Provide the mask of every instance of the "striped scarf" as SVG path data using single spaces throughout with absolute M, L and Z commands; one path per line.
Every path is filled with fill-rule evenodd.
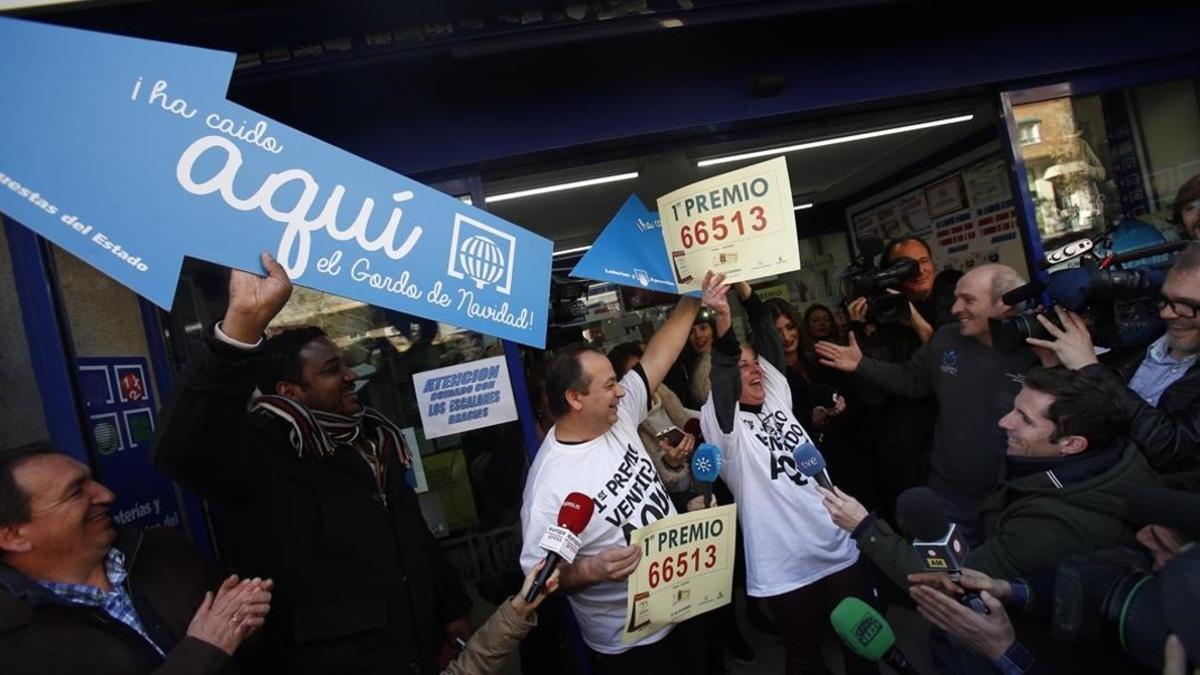
M 380 466 L 385 465 L 388 453 L 395 453 L 406 469 L 411 463 L 411 456 L 399 428 L 376 410 L 362 405 L 356 414 L 350 416 L 312 410 L 295 400 L 275 395 L 263 395 L 254 400 L 251 412 L 279 418 L 290 424 L 289 441 L 300 459 L 323 459 L 333 456 L 338 444 L 352 445 L 362 452 L 370 453 Z

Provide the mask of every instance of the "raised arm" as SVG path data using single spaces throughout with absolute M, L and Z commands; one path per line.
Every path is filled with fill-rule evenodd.
M 682 296 L 664 324 L 654 335 L 649 342 L 640 362 L 647 379 L 650 393 L 657 389 L 683 349 L 701 304 L 699 299 L 687 296 Z M 705 275 L 701 290 L 707 294 L 711 288 L 723 283 L 724 275 L 714 275 L 710 272 Z
M 263 263 L 270 275 L 265 278 L 234 270 L 231 275 L 229 307 L 222 322 L 206 339 L 206 348 L 194 356 L 177 383 L 160 419 L 152 452 L 153 464 L 166 475 L 207 497 L 222 499 L 244 499 L 252 496 L 260 467 L 255 467 L 256 448 L 242 446 L 243 441 L 252 446 L 254 439 L 242 437 L 241 431 L 246 420 L 246 404 L 254 388 L 254 364 L 263 330 L 288 299 L 292 286 L 281 266 L 264 252 Z

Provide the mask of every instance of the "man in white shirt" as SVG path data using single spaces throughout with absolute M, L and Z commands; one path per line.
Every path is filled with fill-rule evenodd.
M 693 622 L 666 628 L 629 644 L 622 640 L 629 577 L 641 561 L 639 548 L 627 545 L 631 531 L 676 513 L 652 461 L 642 445 L 637 427 L 647 414 L 652 394 L 682 349 L 701 303 L 697 298 L 681 297 L 674 311 L 649 342 L 640 362 L 619 381 L 605 355 L 585 346 L 572 346 L 556 354 L 546 370 L 547 402 L 557 421 L 543 442 L 528 474 L 521 513 L 524 541 L 520 564 L 527 571 L 546 555 L 538 544 L 548 527 L 555 525 L 559 509 L 568 493 L 581 492 L 595 500 L 595 514 L 581 534 L 580 552 L 571 565 L 561 565 L 560 588 L 567 594 L 584 640 L 591 651 L 594 672 L 627 675 L 640 673 L 693 675 L 707 673 L 706 652 Z M 704 293 L 720 285 L 724 277 L 705 275 Z

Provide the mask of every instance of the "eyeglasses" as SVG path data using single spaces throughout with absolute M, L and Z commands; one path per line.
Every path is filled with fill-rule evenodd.
M 1181 318 L 1196 318 L 1200 310 L 1200 305 L 1170 299 L 1164 296 L 1159 299 L 1158 306 L 1160 310 L 1169 306 L 1174 314 Z

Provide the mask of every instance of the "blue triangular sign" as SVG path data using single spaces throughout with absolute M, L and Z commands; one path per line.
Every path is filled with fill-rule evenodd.
M 649 211 L 636 195 L 631 195 L 606 226 L 592 246 L 572 270 L 571 276 L 675 294 L 678 290 L 674 280 L 661 230 L 658 213 Z

